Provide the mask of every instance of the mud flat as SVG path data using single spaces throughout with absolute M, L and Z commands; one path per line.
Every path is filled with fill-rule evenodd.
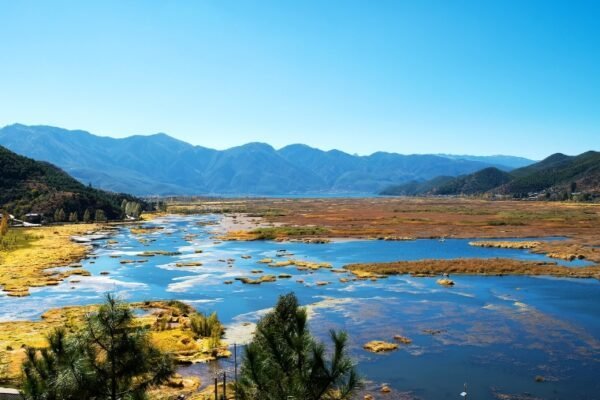
M 492 276 L 513 275 L 545 276 L 576 278 L 591 278 L 600 279 L 600 267 L 596 266 L 580 267 L 568 267 L 549 262 L 532 262 L 501 258 L 483 259 L 473 258 L 443 260 L 439 259 L 412 261 L 402 261 L 386 263 L 375 263 L 353 264 L 346 265 L 345 268 L 360 277 L 387 275 L 396 275 L 409 274 L 415 276 L 432 276 L 444 274 L 471 275 L 488 275 Z
M 75 272 L 53 272 L 47 270 L 51 268 L 65 266 L 78 262 L 85 257 L 90 249 L 89 245 L 77 243 L 71 240 L 72 236 L 84 235 L 89 232 L 98 231 L 102 226 L 95 224 L 75 224 L 71 225 L 49 226 L 28 229 L 23 232 L 32 238 L 28 246 L 0 253 L 0 285 L 8 296 L 19 297 L 28 296 L 30 288 L 57 284 Z

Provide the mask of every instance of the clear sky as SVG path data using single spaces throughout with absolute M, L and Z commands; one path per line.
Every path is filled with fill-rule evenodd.
M 264 141 L 276 147 L 300 142 L 324 149 L 338 148 L 353 153 L 366 154 L 380 150 L 404 153 L 514 154 L 538 159 L 557 151 L 574 154 L 591 149 L 600 150 L 600 1 L 503 0 L 478 1 L 304 1 L 230 0 L 200 1 L 22 1 L 0 0 L 0 125 L 15 123 L 52 125 L 118 137 L 163 132 L 195 144 L 221 149 L 253 141 Z

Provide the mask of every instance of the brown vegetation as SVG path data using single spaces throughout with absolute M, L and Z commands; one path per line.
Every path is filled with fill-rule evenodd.
M 470 258 L 464 259 L 404 261 L 385 263 L 352 264 L 344 267 L 358 276 L 373 275 L 385 275 L 408 274 L 415 276 L 433 276 L 443 274 L 482 275 L 492 275 L 496 276 L 507 275 L 528 275 L 537 276 L 544 275 L 558 277 L 581 278 L 593 278 L 600 279 L 600 267 L 594 266 L 572 268 L 548 262 L 536 262 L 499 258 L 485 259 Z

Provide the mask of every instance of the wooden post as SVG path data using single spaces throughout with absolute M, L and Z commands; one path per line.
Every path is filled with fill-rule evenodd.
M 226 400 L 227 400 L 226 389 L 226 371 L 224 371 L 223 374 L 223 399 Z
M 237 345 L 238 344 L 234 343 L 234 376 L 235 384 L 237 387 Z M 237 400 L 237 390 L 235 390 L 234 393 L 235 400 Z
M 215 374 L 214 383 L 214 399 L 217 400 L 218 400 L 218 378 Z

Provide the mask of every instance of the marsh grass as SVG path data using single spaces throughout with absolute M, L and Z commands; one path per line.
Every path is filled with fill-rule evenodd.
M 302 226 L 298 227 L 292 226 L 282 226 L 278 227 L 274 227 L 258 228 L 251 231 L 251 233 L 257 235 L 256 240 L 272 240 L 281 237 L 315 236 L 329 233 L 328 229 L 318 226 Z
M 0 237 L 0 251 L 9 251 L 29 247 L 32 241 L 39 238 L 39 236 L 29 234 L 17 229 L 11 229 L 4 235 Z

